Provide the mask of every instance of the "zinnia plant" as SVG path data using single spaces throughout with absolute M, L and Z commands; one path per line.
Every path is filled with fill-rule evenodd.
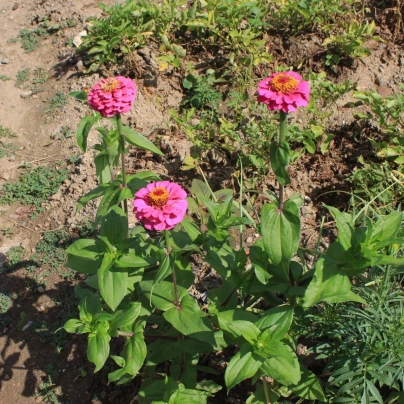
M 101 153 L 95 157 L 97 172 L 120 159 L 122 170 L 80 199 L 81 207 L 94 198 L 101 197 L 95 224 L 100 227 L 98 238 L 76 240 L 68 249 L 68 267 L 88 276 L 86 288 L 75 288 L 79 300 L 79 318 L 68 320 L 63 328 L 70 333 L 88 334 L 87 356 L 98 372 L 108 361 L 108 381 L 123 384 L 139 378 L 133 386 L 139 404 L 165 403 L 207 403 L 210 396 L 221 393 L 222 386 L 216 383 L 223 379 L 228 392 L 244 380 L 251 379 L 255 384 L 255 391 L 251 392 L 249 383 L 246 404 L 273 404 L 284 398 L 326 402 L 318 377 L 302 365 L 295 349 L 299 336 L 294 328 L 295 318 L 320 302 L 335 303 L 347 301 L 366 302 L 352 291 L 349 276 L 356 276 L 359 283 L 366 268 L 380 262 L 402 265 L 403 261 L 377 251 L 394 242 L 401 228 L 402 212 L 394 212 L 380 227 L 356 228 L 352 219 L 332 207 L 340 236 L 327 251 L 315 252 L 312 266 L 299 251 L 301 197 L 295 194 L 285 201 L 283 187 L 290 181 L 286 168 L 289 161 L 289 146 L 285 139 L 287 113 L 307 104 L 310 94 L 309 85 L 295 72 L 273 73 L 259 84 L 257 101 L 280 113 L 280 137 L 272 142 L 270 148 L 271 166 L 280 185 L 279 197 L 261 207 L 261 216 L 256 224 L 243 205 L 242 194 L 238 203 L 233 201 L 233 189 L 213 191 L 206 182 L 194 179 L 190 197 L 176 182 L 162 181 L 157 175 L 147 171 L 125 176 L 125 142 L 161 154 L 150 141 L 122 123 L 121 114 L 129 110 L 135 94 L 134 86 L 131 95 L 118 87 L 119 78 L 102 80 L 90 91 L 94 113 L 81 121 L 78 131 L 79 145 L 84 151 L 89 130 L 102 116 L 112 115 L 112 128 L 97 127 L 104 142 L 94 148 Z M 243 226 L 249 226 L 258 235 L 247 251 L 241 244 L 235 247 L 233 227 L 243 230 Z M 226 359 L 225 370 L 218 369 L 222 374 L 211 380 L 206 361 L 220 356 Z M 137 218 L 143 224 L 129 229 L 126 201 L 134 196 L 133 208 Z M 206 272 L 221 279 L 214 287 L 204 286 Z M 195 214 L 185 218 L 189 204 Z M 202 285 L 206 292 L 204 298 L 198 289 Z M 218 400 L 226 401 L 226 392 Z M 122 340 L 110 345 L 113 338 Z

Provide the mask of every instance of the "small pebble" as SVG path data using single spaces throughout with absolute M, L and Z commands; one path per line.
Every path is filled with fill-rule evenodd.
M 14 10 L 18 9 L 19 5 L 19 3 L 15 2 L 17 3 L 14 3 L 13 7 L 12 5 L 12 11 L 16 11 Z
M 32 95 L 32 91 L 28 91 L 24 92 L 20 94 L 21 98 L 27 98 L 31 96 Z
M 5 374 L 3 378 L 5 379 L 3 380 L 9 380 L 10 378 L 11 377 L 7 374 Z
M 10 59 L 8 58 L 4 58 L 1 60 L 1 64 L 8 64 L 10 61 Z
M 45 288 L 43 286 L 39 286 L 37 290 L 38 290 L 38 292 L 43 294 L 44 292 L 45 294 Z
M 246 241 L 248 242 L 246 243 L 252 243 L 253 242 L 253 238 L 252 237 L 248 237 Z

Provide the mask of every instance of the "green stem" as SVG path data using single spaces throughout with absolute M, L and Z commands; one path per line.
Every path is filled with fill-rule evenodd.
M 174 303 L 178 310 L 179 309 L 180 309 L 179 297 L 178 293 L 177 280 L 175 271 L 175 267 L 173 264 L 172 276 L 174 292 L 174 296 L 175 298 Z M 171 250 L 169 235 L 169 231 L 165 230 L 164 233 L 165 237 L 167 254 L 170 254 Z
M 242 205 L 243 191 L 243 180 L 244 182 L 243 175 L 243 167 L 242 160 L 243 159 L 239 158 L 240 166 L 240 192 L 239 205 L 240 217 L 244 216 L 243 215 Z M 239 228 L 240 234 L 240 241 L 239 239 L 240 245 L 240 250 L 243 246 L 243 225 L 240 225 L 240 230 Z
M 266 404 L 271 404 L 269 394 L 269 383 L 267 381 L 265 376 L 263 377 L 262 378 L 263 384 L 266 401 Z
M 280 125 L 279 136 L 278 145 L 280 146 L 281 143 L 285 140 L 287 132 L 287 113 L 280 111 Z M 279 209 L 283 209 L 284 199 L 284 186 L 280 184 L 279 185 L 279 198 L 278 207 Z
M 205 182 L 209 189 L 211 194 L 214 201 L 217 202 L 217 198 L 209 184 L 205 175 L 202 169 L 199 165 L 200 164 L 196 164 L 197 168 L 200 172 Z
M 122 173 L 122 178 L 123 188 L 127 187 L 126 177 L 125 156 L 125 140 L 123 136 L 123 125 L 121 115 L 118 113 L 116 116 L 117 128 L 119 136 L 119 145 L 121 157 Z M 128 208 L 127 201 L 125 198 L 123 202 L 124 204 L 124 211 L 127 217 L 128 217 Z

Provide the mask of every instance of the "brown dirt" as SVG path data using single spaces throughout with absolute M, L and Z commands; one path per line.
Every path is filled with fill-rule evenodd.
M 72 154 L 80 154 L 74 139 L 56 140 L 62 128 L 67 126 L 73 133 L 80 119 L 87 112 L 86 108 L 72 100 L 51 118 L 45 115 L 48 100 L 59 91 L 66 93 L 90 86 L 97 81 L 98 75 L 86 76 L 80 75 L 80 63 L 73 48 L 65 46 L 66 41 L 83 30 L 87 18 L 102 13 L 96 4 L 81 0 L 71 2 L 63 0 L 2 0 L 0 7 L 0 61 L 5 58 L 9 59 L 8 63 L 0 65 L 0 73 L 12 78 L 8 81 L 0 81 L 0 124 L 13 130 L 17 135 L 15 142 L 20 148 L 12 157 L 0 159 L 0 185 L 16 180 L 21 172 L 20 165 L 25 162 L 50 166 Z M 45 293 L 37 292 L 39 283 L 27 285 L 24 266 L 30 263 L 26 260 L 10 274 L 0 273 L 0 286 L 17 296 L 11 311 L 12 322 L 4 330 L 0 330 L 0 402 L 22 404 L 41 402 L 43 398 L 35 394 L 39 382 L 47 380 L 50 364 L 57 373 L 56 392 L 72 403 L 134 403 L 135 384 L 117 389 L 112 385 L 106 386 L 106 370 L 94 375 L 92 366 L 86 359 L 84 337 L 73 337 L 59 353 L 32 329 L 32 324 L 54 322 L 60 318 L 62 309 L 70 301 L 74 305 L 73 288 L 81 279 L 77 276 L 66 281 L 59 273 L 49 273 Z M 328 155 L 307 155 L 291 168 L 292 190 L 310 198 L 302 209 L 303 221 L 303 244 L 312 247 L 317 242 L 317 227 L 320 219 L 319 206 L 321 202 L 342 206 L 347 201 L 343 194 L 324 194 L 328 191 L 348 191 L 349 187 L 345 180 L 355 167 L 358 155 L 351 111 L 343 106 L 353 99 L 348 95 L 339 100 L 330 121 L 330 127 L 339 128 Z M 124 118 L 143 133 L 154 139 L 159 139 L 166 158 L 160 159 L 143 152 L 133 151 L 128 162 L 128 170 L 152 169 L 163 176 L 175 179 L 189 187 L 191 176 L 179 170 L 183 158 L 190 153 L 191 143 L 171 126 L 168 110 L 180 104 L 182 94 L 178 79 L 160 74 L 156 86 L 138 81 L 140 89 L 135 108 Z M 21 245 L 30 253 L 46 230 L 66 228 L 73 232 L 84 218 L 92 219 L 96 205 L 92 204 L 79 213 L 74 212 L 77 199 L 95 186 L 92 151 L 88 151 L 72 170 L 69 178 L 45 206 L 45 212 L 34 221 L 29 220 L 29 211 L 16 205 L 0 207 L 0 230 L 12 229 L 12 236 L 0 239 L 0 256 L 11 246 Z M 383 87 L 395 89 L 398 83 L 404 81 L 404 59 L 396 45 L 383 43 L 372 43 L 372 56 L 340 72 L 341 80 L 348 79 L 358 84 L 358 90 Z M 31 29 L 45 18 L 57 24 L 70 18 L 78 23 L 75 27 L 63 29 L 40 42 L 38 49 L 31 53 L 24 53 L 19 43 L 10 42 L 22 28 Z M 232 186 L 229 178 L 232 171 L 231 157 L 218 153 L 207 154 L 206 167 L 214 187 Z M 26 95 L 30 88 L 15 86 L 16 72 L 28 67 L 32 73 L 37 68 L 42 68 L 50 78 L 40 88 L 40 93 Z M 279 52 L 284 52 L 283 62 L 290 63 L 296 49 L 280 43 Z M 312 37 L 306 48 L 316 53 L 315 42 Z M 90 134 L 89 147 L 97 142 L 95 134 Z M 359 153 L 366 157 L 370 150 L 362 147 Z M 36 274 L 40 280 L 45 268 L 38 268 Z M 256 236 L 250 232 L 246 237 L 247 244 Z M 270 187 L 275 181 L 269 176 L 266 186 Z M 231 402 L 242 403 L 242 399 L 233 397 Z M 143 50 L 147 54 L 153 56 L 151 50 Z

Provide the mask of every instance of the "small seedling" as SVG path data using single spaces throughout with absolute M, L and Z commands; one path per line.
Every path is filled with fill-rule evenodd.
M 48 107 L 45 111 L 45 115 L 46 113 L 52 117 L 54 117 L 58 110 L 62 109 L 68 102 L 68 96 L 61 91 L 59 90 L 54 97 L 49 100 L 48 101 Z
M 25 68 L 17 72 L 16 77 L 16 81 L 15 86 L 18 87 L 19 87 L 28 80 L 30 74 L 30 70 L 29 68 Z

